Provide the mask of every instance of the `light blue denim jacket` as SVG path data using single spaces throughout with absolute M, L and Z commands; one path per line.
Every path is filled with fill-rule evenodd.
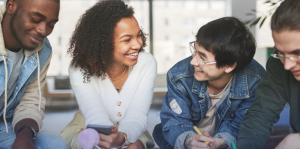
M 184 148 L 184 143 L 185 139 L 192 136 L 197 133 L 193 130 L 193 126 L 198 126 L 205 116 L 211 106 L 208 94 L 206 81 L 197 81 L 194 77 L 194 68 L 190 63 L 192 57 L 188 57 L 178 63 L 169 70 L 167 74 L 167 81 L 168 91 L 164 99 L 160 115 L 162 124 L 162 133 L 167 142 L 172 146 L 180 149 Z M 236 142 L 237 136 L 239 131 L 239 127 L 246 111 L 251 105 L 255 96 L 255 88 L 261 80 L 265 73 L 265 69 L 258 63 L 254 59 L 252 62 L 243 69 L 235 72 L 233 77 L 231 86 L 226 90 L 222 98 L 216 105 L 216 121 L 215 119 L 217 133 L 212 137 L 218 137 L 224 139 L 229 148 L 232 148 L 231 141 Z M 182 110 L 180 114 L 173 112 L 170 106 L 170 102 L 175 99 Z
M 36 53 L 32 53 L 28 56 L 25 51 L 25 56 L 22 68 L 15 88 L 12 97 L 7 104 L 6 118 L 10 118 L 12 117 L 17 106 L 18 106 L 21 99 L 22 98 L 27 86 L 31 83 L 33 79 L 37 77 L 38 71 L 38 64 L 37 57 Z M 40 66 L 40 69 L 42 69 L 47 61 L 51 54 L 52 50 L 51 46 L 47 38 L 45 38 L 42 47 L 39 51 L 38 53 Z M 5 79 L 5 68 L 4 61 L 2 55 L 0 57 L 0 95 L 4 94 L 5 86 L 4 87 Z M 13 65 L 11 60 L 6 56 L 5 57 L 7 63 L 8 79 L 11 73 L 13 68 L 12 67 Z M 4 107 L 0 112 L 0 116 L 2 116 L 4 111 Z M 28 113 L 29 115 L 32 114 L 36 114 L 34 113 Z

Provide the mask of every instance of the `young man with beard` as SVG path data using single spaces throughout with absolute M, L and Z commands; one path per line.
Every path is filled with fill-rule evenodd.
M 284 0 L 277 9 L 273 15 L 271 21 L 271 29 L 276 51 L 269 58 L 266 66 L 267 72 L 261 82 L 257 87 L 256 96 L 252 106 L 249 108 L 241 125 L 239 134 L 237 147 L 241 149 L 258 149 L 263 148 L 268 140 L 272 126 L 279 120 L 280 114 L 287 102 L 290 106 L 290 123 L 295 133 L 290 134 L 283 139 L 275 138 L 270 138 L 270 142 L 277 143 L 275 142 L 281 143 L 275 149 L 290 149 L 299 148 L 300 144 L 300 99 L 300 22 L 300 0 Z M 271 141 L 275 139 L 277 141 Z M 268 146 L 273 144 L 268 144 Z
M 6 6 L 0 9 L 1 18 L 0 55 L 0 141 L 0 148 L 27 149 L 32 149 L 40 147 L 44 149 L 63 149 L 67 147 L 63 139 L 58 136 L 38 132 L 42 126 L 45 106 L 45 99 L 42 94 L 51 57 L 52 50 L 49 42 L 46 37 L 52 32 L 55 24 L 58 20 L 60 5 L 59 0 L 7 0 Z
M 179 149 L 186 148 L 186 149 L 209 148 L 205 141 L 209 141 L 212 148 L 232 148 L 231 142 L 236 141 L 239 130 L 239 126 L 243 118 L 245 113 L 252 103 L 255 95 L 255 88 L 261 80 L 265 73 L 264 68 L 253 59 L 256 47 L 255 39 L 244 24 L 234 17 L 226 17 L 212 21 L 200 28 L 196 36 L 196 41 L 190 43 L 191 51 L 193 56 L 187 58 L 179 62 L 168 71 L 167 78 L 168 91 L 164 99 L 160 115 L 162 123 L 157 125 L 154 129 L 153 136 L 159 147 L 164 149 L 175 148 Z M 204 135 L 198 135 L 192 126 L 197 126 Z

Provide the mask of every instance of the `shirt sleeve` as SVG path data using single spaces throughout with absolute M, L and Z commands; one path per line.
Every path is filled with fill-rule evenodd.
M 191 118 L 190 108 L 192 104 L 188 98 L 186 97 L 184 93 L 186 93 L 185 88 L 179 83 L 174 83 L 172 80 L 172 75 L 170 71 L 169 71 L 167 75 L 167 82 L 168 92 L 167 92 L 163 102 L 162 109 L 160 114 L 162 126 L 162 132 L 164 137 L 168 143 L 174 147 L 176 142 L 177 146 L 183 146 L 184 141 L 186 137 L 191 135 L 191 133 L 184 133 L 190 131 L 191 131 L 195 133 L 193 126 L 193 124 Z M 176 139 L 180 136 L 181 139 Z
M 134 143 L 146 129 L 147 127 L 147 118 L 148 114 L 152 101 L 154 86 L 156 76 L 157 66 L 156 61 L 152 55 L 149 63 L 146 64 L 148 65 L 142 69 L 145 70 L 144 75 L 141 80 L 142 80 L 137 90 L 134 95 L 126 112 L 123 120 L 121 120 L 118 130 L 127 134 L 127 139 L 128 137 L 129 142 Z
M 97 77 L 92 77 L 90 78 L 90 82 L 83 82 L 83 78 L 84 78 L 80 70 L 80 68 L 74 68 L 70 66 L 69 70 L 70 80 L 72 87 L 74 91 L 77 102 L 79 106 L 79 108 L 85 120 L 85 127 L 89 124 L 94 124 L 109 125 L 109 126 L 114 124 L 110 121 L 110 120 L 108 115 L 103 104 L 100 99 L 101 97 L 98 91 L 97 90 L 97 86 L 92 81 L 96 81 Z
M 261 82 L 256 89 L 256 94 L 255 99 L 252 105 L 246 113 L 242 123 L 240 127 L 237 145 L 237 148 L 248 149 L 259 148 L 263 148 L 267 141 L 273 124 L 279 120 L 279 116 L 285 105 L 287 100 L 286 94 L 284 88 L 282 74 L 286 72 L 283 68 L 283 66 L 280 61 L 270 57 L 267 63 L 267 72 Z

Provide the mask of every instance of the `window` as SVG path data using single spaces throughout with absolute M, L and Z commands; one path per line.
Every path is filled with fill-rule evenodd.
M 189 46 L 188 42 L 195 40 L 195 35 L 200 27 L 210 21 L 225 16 L 225 12 L 226 0 L 153 0 L 152 10 L 153 14 L 153 20 L 152 24 L 153 28 L 153 54 L 157 61 L 158 65 L 158 74 L 164 74 L 175 64 L 179 61 L 191 55 L 189 50 Z M 58 23 L 55 27 L 52 33 L 48 38 L 51 43 L 53 52 L 51 64 L 47 75 L 68 75 L 68 69 L 71 59 L 69 55 L 67 55 L 67 51 L 69 44 L 69 40 L 81 15 L 88 9 L 95 4 L 99 0 L 61 0 L 60 5 L 61 9 Z M 125 3 L 134 8 L 136 18 L 139 24 L 146 34 L 150 34 L 149 4 L 149 0 L 124 0 Z M 150 52 L 150 43 L 149 36 L 147 36 L 147 47 L 145 48 L 146 52 Z
M 168 0 L 168 9 L 165 8 L 166 1 L 158 0 L 154 0 L 153 3 L 153 53 L 157 61 L 158 65 L 158 74 L 164 74 L 174 65 L 181 60 L 189 56 L 191 56 L 189 48 L 189 42 L 195 40 L 195 36 L 199 28 L 203 25 L 215 19 L 225 16 L 225 0 Z M 168 19 L 169 27 L 162 26 L 164 19 Z M 209 4 L 214 5 L 216 4 L 218 6 L 209 6 Z

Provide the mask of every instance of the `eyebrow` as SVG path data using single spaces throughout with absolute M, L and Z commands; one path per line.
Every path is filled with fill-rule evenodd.
M 32 12 L 32 14 L 33 14 L 40 17 L 40 18 L 45 19 L 46 19 L 46 17 L 40 13 L 38 12 Z M 51 20 L 50 22 L 58 22 L 58 19 L 53 19 L 55 20 Z
M 205 58 L 207 58 L 206 54 L 202 52 L 198 51 L 197 52 Z
M 120 39 L 121 39 L 125 37 L 131 37 L 133 35 L 124 35 L 119 38 Z M 142 31 L 141 29 L 138 33 L 138 36 Z
M 299 52 L 300 52 L 300 49 L 296 49 L 294 50 L 288 53 Z M 279 49 L 274 46 L 275 50 L 276 50 L 280 52 L 282 51 L 278 50 Z

